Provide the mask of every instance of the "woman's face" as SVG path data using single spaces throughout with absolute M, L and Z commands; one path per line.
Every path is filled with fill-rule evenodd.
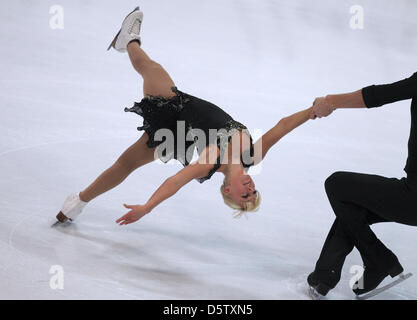
M 239 175 L 235 176 L 230 180 L 228 185 L 225 186 L 224 191 L 232 200 L 233 202 L 242 207 L 244 207 L 245 202 L 254 202 L 256 198 L 256 192 L 255 185 L 252 179 L 249 175 L 243 173 Z

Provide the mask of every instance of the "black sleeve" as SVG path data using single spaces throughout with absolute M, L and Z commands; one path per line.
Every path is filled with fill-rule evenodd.
M 362 91 L 363 98 L 367 108 L 379 107 L 383 105 L 391 103 L 402 100 L 410 99 L 417 96 L 417 73 L 414 73 L 412 76 L 403 80 L 389 84 L 379 85 L 374 85 L 363 88 Z

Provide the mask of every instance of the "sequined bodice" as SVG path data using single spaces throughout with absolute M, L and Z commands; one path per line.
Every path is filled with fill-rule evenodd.
M 160 129 L 170 129 L 175 135 L 175 147 L 172 151 L 160 150 L 157 148 L 158 156 L 164 163 L 173 158 L 177 159 L 185 166 L 190 163 L 190 156 L 195 148 L 199 156 L 209 144 L 215 144 L 219 147 L 220 153 L 213 167 L 206 177 L 196 179 L 201 183 L 209 179 L 220 168 L 222 160 L 232 136 L 238 129 L 246 133 L 250 138 L 250 149 L 245 151 L 253 155 L 253 142 L 250 134 L 246 126 L 235 120 L 221 108 L 209 102 L 179 91 L 176 87 L 171 88 L 176 95 L 170 98 L 148 96 L 131 108 L 125 108 L 125 111 L 135 112 L 144 118 L 143 125 L 137 130 L 145 130 L 149 136 L 147 143 L 148 147 L 156 147 L 160 146 L 162 142 L 154 139 L 156 132 Z M 179 132 L 180 124 L 183 125 L 185 137 L 181 137 Z M 252 165 L 241 161 L 245 169 Z M 180 139 L 185 140 L 185 143 L 177 143 Z

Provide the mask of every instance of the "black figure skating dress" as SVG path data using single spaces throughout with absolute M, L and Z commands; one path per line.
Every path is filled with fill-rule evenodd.
M 148 96 L 142 99 L 140 103 L 135 102 L 133 108 L 124 108 L 128 112 L 134 112 L 143 117 L 143 126 L 136 128 L 140 131 L 144 130 L 149 136 L 147 146 L 151 148 L 156 147 L 158 158 L 165 163 L 172 159 L 180 161 L 184 167 L 190 163 L 196 148 L 199 156 L 208 144 L 215 144 L 219 147 L 220 153 L 213 167 L 205 177 L 196 179 L 201 183 L 209 179 L 220 167 L 223 156 L 227 150 L 227 145 L 236 130 L 240 130 L 248 135 L 250 139 L 250 146 L 241 153 L 241 162 L 246 172 L 253 163 L 253 154 L 254 150 L 252 138 L 246 126 L 235 120 L 223 110 L 216 105 L 180 91 L 175 86 L 171 89 L 176 95 L 170 98 Z M 168 139 L 173 139 L 172 143 L 166 143 L 162 149 L 162 144 Z

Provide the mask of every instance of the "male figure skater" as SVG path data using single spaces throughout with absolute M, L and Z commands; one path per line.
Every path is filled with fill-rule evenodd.
M 401 179 L 390 178 L 374 175 L 349 172 L 337 172 L 331 175 L 325 182 L 325 187 L 328 198 L 336 216 L 313 272 L 309 275 L 307 280 L 310 286 L 315 289 L 318 294 L 325 296 L 340 280 L 342 267 L 346 257 L 355 246 L 359 251 L 365 267 L 363 277 L 357 282 L 363 285 L 353 289 L 355 294 L 361 295 L 373 290 L 388 276 L 395 277 L 403 273 L 403 268 L 394 253 L 387 248 L 376 236 L 369 226 L 379 222 L 395 222 L 413 226 L 417 226 L 417 72 L 409 78 L 389 84 L 381 85 L 372 85 L 351 93 L 326 96 L 315 100 L 310 115 L 311 119 L 325 117 L 331 114 L 334 110 L 342 108 L 374 108 L 405 99 L 412 99 L 411 108 L 411 130 L 408 147 L 408 158 L 405 170 L 407 176 Z

